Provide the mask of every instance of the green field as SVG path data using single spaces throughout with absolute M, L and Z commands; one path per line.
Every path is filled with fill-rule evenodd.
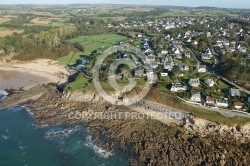
M 57 59 L 58 62 L 63 63 L 71 64 L 75 64 L 77 60 L 84 56 L 89 56 L 82 52 L 74 53 L 72 50 L 67 56 L 61 57 Z
M 26 23 L 22 25 L 24 26 L 49 26 L 60 27 L 64 26 L 64 24 L 59 22 L 52 22 L 52 24 L 40 24 L 30 23 Z
M 86 36 L 82 36 L 72 39 L 71 39 L 68 41 L 72 43 L 77 42 L 81 43 L 84 47 L 85 51 L 84 52 L 74 53 L 72 52 L 67 55 L 58 59 L 59 62 L 62 63 L 74 64 L 78 58 L 79 59 L 82 56 L 88 56 L 92 52 L 98 49 L 103 48 L 109 47 L 114 45 L 120 42 L 121 41 L 126 39 L 126 37 L 120 35 L 114 34 L 106 34 L 104 35 Z
M 98 49 L 112 46 L 116 44 L 121 41 L 126 39 L 126 37 L 120 35 L 114 34 L 104 34 L 104 35 L 86 36 L 82 36 L 69 40 L 69 42 L 74 43 L 74 42 L 78 42 L 82 44 L 83 45 L 85 50 L 85 54 L 89 54 L 93 51 Z
M 68 90 L 69 90 L 73 91 L 78 90 L 82 88 L 87 87 L 89 83 L 88 84 L 88 79 L 83 76 L 84 75 L 79 75 L 76 80 L 76 81 L 71 83 L 68 85 L 67 86 Z
M 172 9 L 160 15 L 150 16 L 149 17 L 149 18 L 166 17 L 170 17 L 177 16 L 181 17 L 186 16 L 192 17 L 201 16 L 201 17 L 206 16 L 230 16 L 235 17 L 233 16 L 238 16 L 238 14 L 227 12 L 229 11 L 219 10 L 207 10 L 203 9 L 190 11 L 189 10 L 181 9 Z

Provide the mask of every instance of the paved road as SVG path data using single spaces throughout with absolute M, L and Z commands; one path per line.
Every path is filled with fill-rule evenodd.
M 250 114 L 248 113 L 238 112 L 231 110 L 219 108 L 203 106 L 203 105 L 197 103 L 197 104 L 188 103 L 187 101 L 179 97 L 177 97 L 187 104 L 194 107 L 199 108 L 205 109 L 210 111 L 214 111 L 220 113 L 220 114 L 225 116 L 228 117 L 233 117 L 237 116 L 250 118 Z
M 202 105 L 198 106 L 193 104 L 189 104 L 189 105 L 199 108 L 205 109 L 211 111 L 219 112 L 220 114 L 225 116 L 228 117 L 233 117 L 237 116 L 250 118 L 250 114 L 248 113 L 246 113 L 236 112 L 232 110 L 228 110 L 219 108 L 214 108 L 203 106 Z
M 224 80 L 225 81 L 231 85 L 236 87 L 242 91 L 243 91 L 249 95 L 250 95 L 250 91 L 241 87 L 238 85 L 230 81 L 221 75 L 216 72 L 216 63 L 215 65 L 211 66 L 213 65 L 207 65 L 207 69 L 209 73 L 215 76 L 220 79 Z M 184 43 L 182 43 L 183 47 L 190 51 L 194 56 L 195 60 L 202 64 L 203 63 L 199 58 L 190 48 L 186 47 Z M 219 63 L 217 58 L 216 60 L 217 64 Z

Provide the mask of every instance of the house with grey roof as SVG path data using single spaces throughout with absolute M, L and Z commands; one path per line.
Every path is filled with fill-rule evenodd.
M 234 97 L 235 96 L 240 96 L 240 90 L 238 89 L 231 88 L 230 91 L 230 95 Z
M 200 81 L 199 78 L 194 78 L 196 79 L 190 79 L 188 82 L 188 84 L 192 87 L 198 87 L 200 85 Z
M 170 90 L 171 91 L 173 92 L 184 91 L 187 89 L 186 86 L 184 86 L 179 82 L 175 83 L 172 83 L 172 86 Z
M 179 69 L 182 71 L 189 71 L 189 66 L 186 64 L 180 64 L 182 65 L 178 65 Z
M 190 99 L 192 101 L 197 102 L 201 102 L 201 96 L 200 92 L 198 93 L 192 93 Z
M 146 76 L 146 74 L 145 74 L 143 69 L 135 69 L 135 76 L 142 77 Z

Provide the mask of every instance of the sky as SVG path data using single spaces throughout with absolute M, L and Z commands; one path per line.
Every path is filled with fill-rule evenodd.
M 250 8 L 250 0 L 0 0 L 5 2 L 0 2 L 0 4 L 65 4 L 80 3 L 101 4 L 135 4 L 154 5 L 163 5 L 184 6 L 188 6 L 192 7 L 205 6 L 217 7 L 230 8 Z

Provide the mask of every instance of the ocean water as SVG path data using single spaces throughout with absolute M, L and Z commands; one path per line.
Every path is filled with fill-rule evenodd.
M 52 126 L 41 126 L 39 127 L 34 125 L 34 121 L 25 107 L 17 107 L 9 109 L 0 110 L 0 166 L 118 166 L 128 166 L 128 157 L 124 154 L 118 151 L 113 151 L 107 152 L 90 141 L 92 140 L 89 132 L 84 124 L 80 125 L 63 125 L 63 124 Z

